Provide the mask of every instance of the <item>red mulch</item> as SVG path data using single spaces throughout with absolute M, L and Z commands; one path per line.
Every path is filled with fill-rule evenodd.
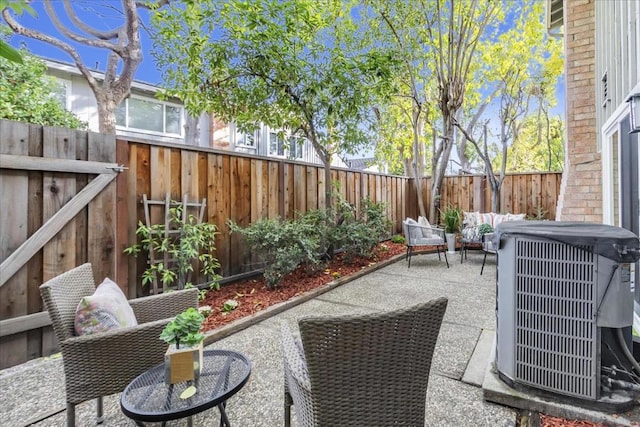
M 323 268 L 315 272 L 309 272 L 304 269 L 300 268 L 286 276 L 273 291 L 268 289 L 262 276 L 222 286 L 219 291 L 208 291 L 205 299 L 200 305 L 208 305 L 213 309 L 213 313 L 206 319 L 203 325 L 203 330 L 208 331 L 218 328 L 237 319 L 253 314 L 279 302 L 285 301 L 326 284 L 339 277 L 344 277 L 359 271 L 363 268 L 405 252 L 405 245 L 387 241 L 377 246 L 371 259 L 358 258 L 349 263 L 345 263 L 344 254 L 338 254 Z M 237 308 L 229 313 L 223 313 L 221 309 L 225 300 L 236 299 L 239 303 Z
M 605 424 L 597 423 L 581 420 L 568 420 L 563 418 L 550 416 L 541 414 L 541 427 L 605 427 Z

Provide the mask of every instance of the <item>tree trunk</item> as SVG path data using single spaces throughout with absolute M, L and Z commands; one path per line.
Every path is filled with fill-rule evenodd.
M 417 199 L 419 212 L 420 216 L 426 217 L 426 213 L 424 203 L 420 170 L 419 166 L 420 162 L 419 137 L 419 112 L 414 114 L 413 133 L 414 163 L 413 161 L 414 171 L 414 186 L 416 190 Z
M 199 121 L 197 117 L 193 117 L 191 114 L 187 114 L 185 123 L 184 127 L 185 131 L 185 144 L 187 145 L 198 146 L 200 139 L 200 132 Z
M 430 205 L 430 222 L 435 223 L 439 215 L 441 205 L 440 196 L 440 191 L 453 144 L 453 124 L 451 120 L 452 115 L 444 118 L 444 123 L 445 137 L 441 143 L 443 146 L 440 157 L 437 162 L 433 165 L 432 170 L 431 194 Z
M 102 93 L 100 94 L 95 94 L 97 102 L 98 111 L 99 133 L 115 135 L 116 133 L 116 117 L 115 113 L 117 105 L 109 94 Z
M 492 208 L 492 212 L 496 213 L 500 212 L 499 202 L 500 198 L 500 186 L 499 182 L 491 185 L 492 189 L 491 200 Z

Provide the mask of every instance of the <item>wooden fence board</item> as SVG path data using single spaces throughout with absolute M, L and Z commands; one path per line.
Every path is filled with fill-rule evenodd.
M 28 201 L 28 236 L 33 235 L 40 227 L 42 223 L 42 215 L 43 203 L 42 199 L 43 189 L 42 171 L 31 171 L 27 174 L 29 178 Z M 38 250 L 27 263 L 28 277 L 27 281 L 28 313 L 38 313 L 42 311 L 43 305 L 39 290 L 39 286 L 43 283 L 42 270 L 42 250 Z M 49 355 L 58 351 L 57 341 L 51 327 L 44 327 L 39 329 L 33 329 L 27 333 L 28 341 L 28 359 Z M 42 140 L 42 126 L 36 125 L 29 125 L 29 159 L 40 159 L 43 153 Z
M 182 164 L 182 155 L 187 153 L 187 152 L 176 149 L 169 150 L 167 167 L 168 169 L 167 181 L 165 184 L 172 200 L 181 201 L 185 190 L 189 192 L 189 187 L 183 187 Z
M 76 231 L 75 222 L 72 220 L 66 224 L 58 234 L 45 245 L 43 255 L 44 280 L 48 280 L 76 266 Z M 45 219 L 49 219 L 65 205 L 76 194 L 76 181 L 74 175 L 58 173 L 46 173 L 43 178 L 43 186 L 45 190 L 43 200 L 43 215 Z M 76 154 L 75 149 L 76 136 L 74 131 L 58 128 L 45 127 L 43 131 L 43 154 L 48 157 L 74 159 Z
M 317 185 L 318 168 L 309 166 L 311 167 L 306 167 L 306 175 L 305 179 L 306 183 L 306 196 L 305 194 L 307 210 L 312 210 L 318 208 Z
M 327 184 L 325 178 L 325 171 L 323 167 L 319 167 L 318 170 L 317 191 L 318 197 L 318 209 L 326 209 L 327 204 L 326 197 L 326 186 Z
M 27 171 L 6 171 L 0 175 L 0 195 L 3 206 L 0 210 L 0 224 L 2 235 L 0 242 L 0 261 L 6 261 L 27 238 L 28 224 L 28 201 L 27 192 L 29 188 L 28 175 Z M 24 285 L 29 280 L 26 265 L 7 278 L 8 273 L 4 268 L 0 269 L 6 286 L 0 287 L 0 312 L 2 319 L 24 315 L 28 314 L 28 290 Z M 0 341 L 0 366 L 10 366 L 27 361 L 29 346 L 28 333 L 20 333 L 4 337 Z M 25 124 L 11 126 L 6 122 L 0 122 L 0 134 L 7 143 L 2 148 L 2 153 L 7 154 L 24 155 L 28 154 L 29 146 L 29 126 Z
M 280 169 L 277 162 L 269 161 L 268 164 L 268 189 L 269 187 L 268 196 L 268 218 L 274 219 L 280 215 L 279 210 L 280 202 L 279 204 L 281 190 L 279 176 L 279 171 Z
M 150 146 L 149 170 L 149 185 L 150 190 L 147 194 L 147 198 L 153 200 L 159 200 L 164 199 L 165 195 L 168 190 L 165 183 L 170 177 L 166 177 L 168 173 L 170 176 L 170 167 L 166 167 L 168 162 L 170 165 L 170 152 L 162 147 Z M 150 222 L 153 224 L 157 224 L 163 222 L 163 218 L 160 214 L 159 210 L 153 209 L 150 212 Z M 169 157 L 168 161 L 164 158 Z M 138 217 L 141 219 L 145 217 Z
M 116 241 L 116 184 L 115 179 L 98 194 L 88 206 L 88 223 L 93 225 L 87 228 L 87 259 L 91 264 L 98 283 L 106 277 L 116 280 L 115 251 L 117 246 Z M 116 161 L 116 145 L 115 136 L 95 133 L 88 133 L 88 160 L 112 163 Z M 124 283 L 118 283 L 126 295 L 128 291 L 128 285 Z
M 135 198 L 131 202 L 129 198 L 129 175 L 123 171 L 123 173 L 119 173 L 116 179 L 116 204 L 115 213 L 116 217 L 115 244 L 115 281 L 126 289 L 126 294 L 130 298 L 135 298 L 135 294 L 131 297 L 131 288 L 135 289 L 135 278 L 130 283 L 128 269 L 129 259 L 134 257 L 124 255 L 124 249 L 130 245 L 128 231 L 129 223 L 128 219 L 129 211 L 129 204 L 135 206 Z M 128 163 L 129 153 L 129 145 L 121 141 L 116 140 L 116 163 L 123 164 Z
M 173 199 L 177 200 L 182 200 L 185 193 L 191 201 L 201 200 L 201 197 L 199 193 L 198 172 L 198 156 L 196 152 L 188 151 L 182 151 L 179 156 L 171 156 L 174 157 L 178 157 L 181 161 L 179 171 L 181 175 L 174 175 L 175 167 L 172 162 L 172 176 L 181 176 L 181 181 L 175 189 L 172 184 L 172 194 L 180 194 Z
M 294 184 L 294 202 L 295 212 L 303 212 L 307 210 L 306 201 L 306 186 L 305 177 L 306 179 L 305 167 L 301 165 L 293 165 Z

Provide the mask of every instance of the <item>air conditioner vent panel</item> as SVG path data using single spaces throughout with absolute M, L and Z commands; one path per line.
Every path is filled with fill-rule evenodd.
M 516 238 L 515 291 L 515 379 L 521 383 L 580 398 L 597 399 L 598 373 L 596 338 L 598 333 L 595 319 L 596 303 L 596 293 L 594 279 L 595 259 L 592 248 L 570 246 L 560 242 Z

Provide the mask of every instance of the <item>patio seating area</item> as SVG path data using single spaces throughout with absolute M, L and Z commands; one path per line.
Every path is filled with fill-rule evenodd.
M 480 275 L 483 258 L 483 252 L 472 251 L 463 265 L 455 263 L 449 268 L 434 254 L 415 255 L 409 270 L 403 257 L 392 263 L 234 334 L 213 343 L 207 349 L 227 349 L 241 352 L 251 360 L 252 370 L 249 382 L 227 402 L 226 410 L 232 425 L 247 427 L 284 425 L 283 362 L 281 327 L 284 321 L 292 330 L 297 330 L 297 319 L 304 316 L 362 314 L 388 311 L 443 297 L 449 300 L 435 349 L 427 391 L 426 426 L 516 426 L 517 410 L 488 402 L 483 399 L 482 385 L 493 345 L 495 326 L 495 257 L 487 259 L 484 274 Z M 58 357 L 35 359 L 25 364 L 0 371 L 0 388 L 3 392 L 0 414 L 6 425 L 61 426 L 66 420 L 62 359 Z M 123 415 L 119 405 L 120 393 L 104 398 L 104 426 L 131 426 L 135 423 Z M 89 426 L 95 424 L 95 401 L 89 401 L 76 406 L 77 425 Z M 217 425 L 220 416 L 218 410 L 214 408 L 193 417 L 193 425 Z M 166 425 L 186 425 L 186 421 L 179 420 Z M 293 406 L 292 425 L 297 425 Z

